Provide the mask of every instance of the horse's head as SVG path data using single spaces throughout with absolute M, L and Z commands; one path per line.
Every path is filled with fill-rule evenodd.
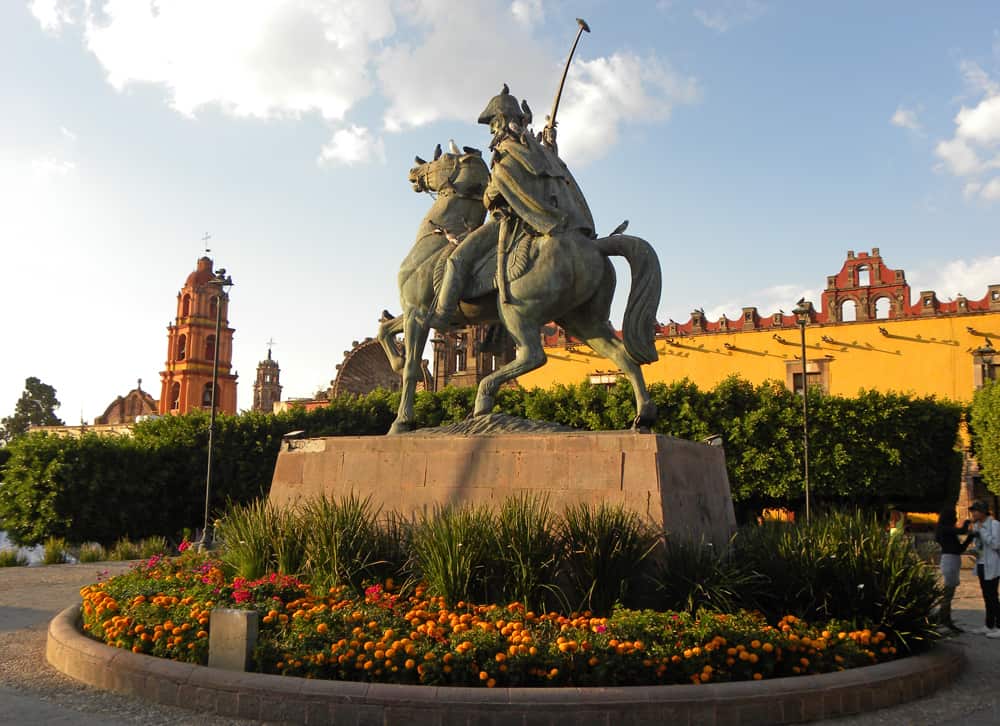
M 453 193 L 460 196 L 481 197 L 489 180 L 489 171 L 480 151 L 466 147 L 464 153 L 442 153 L 440 145 L 436 148 L 433 160 L 428 162 L 420 157 L 415 157 L 415 166 L 409 171 L 409 180 L 415 192 Z

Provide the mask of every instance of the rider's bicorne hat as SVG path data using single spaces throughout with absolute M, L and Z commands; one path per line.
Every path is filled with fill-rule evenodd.
M 508 86 L 505 83 L 500 94 L 493 97 L 489 102 L 478 118 L 478 123 L 483 124 L 490 125 L 495 116 L 499 115 L 510 121 L 522 122 L 523 116 L 523 112 L 516 98 L 510 94 Z

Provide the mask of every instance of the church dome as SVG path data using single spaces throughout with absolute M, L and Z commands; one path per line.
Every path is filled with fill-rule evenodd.
M 185 284 L 185 288 L 197 288 L 203 286 L 214 278 L 213 268 L 213 261 L 205 255 L 197 261 L 197 269 L 188 275 Z

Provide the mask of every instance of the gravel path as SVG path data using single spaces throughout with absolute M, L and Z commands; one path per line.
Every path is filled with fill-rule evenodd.
M 49 621 L 57 613 L 79 599 L 79 588 L 99 578 L 127 570 L 131 564 L 117 562 L 35 567 L 0 568 L 0 712 L 0 724 L 63 726 L 116 726 L 133 725 L 244 726 L 258 722 L 210 717 L 189 710 L 158 705 L 85 686 L 52 669 L 45 659 L 46 634 Z
M 79 599 L 78 589 L 102 576 L 112 575 L 128 569 L 129 563 L 103 563 L 0 569 L 0 724 L 30 724 L 96 726 L 151 725 L 246 726 L 258 722 L 210 717 L 182 709 L 157 705 L 87 687 L 53 670 L 44 659 L 47 624 L 55 614 Z M 826 722 L 840 726 L 873 726 L 877 724 L 935 725 L 955 721 L 965 726 L 1000 725 L 1000 707 L 996 675 L 1000 670 L 1000 641 L 964 633 L 953 641 L 967 648 L 968 664 L 965 672 L 954 685 L 929 698 L 890 709 Z M 977 583 L 966 569 L 955 603 L 956 622 L 968 629 L 982 625 L 983 608 Z

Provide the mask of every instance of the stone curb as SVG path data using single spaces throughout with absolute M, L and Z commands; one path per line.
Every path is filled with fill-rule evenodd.
M 47 661 L 57 670 L 89 685 L 171 706 L 178 706 L 220 716 L 313 725 L 376 726 L 405 723 L 409 726 L 473 726 L 486 725 L 561 726 L 570 718 L 576 726 L 640 726 L 665 723 L 695 726 L 736 726 L 797 723 L 870 711 L 919 699 L 953 682 L 966 659 L 961 650 L 943 643 L 929 654 L 828 674 L 769 680 L 713 684 L 594 688 L 515 688 L 499 689 L 415 686 L 302 679 L 265 674 L 241 673 L 176 662 L 109 647 L 81 633 L 79 604 L 60 612 L 49 624 L 46 652 Z

